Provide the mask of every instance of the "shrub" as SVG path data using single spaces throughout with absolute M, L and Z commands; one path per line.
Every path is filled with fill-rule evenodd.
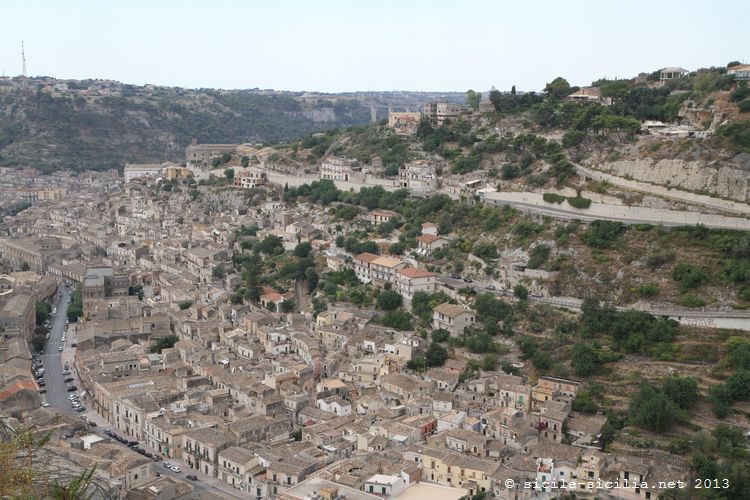
M 625 230 L 625 226 L 620 222 L 616 222 L 604 220 L 597 220 L 592 222 L 583 234 L 581 238 L 586 245 L 594 248 L 605 249 L 610 248 L 612 244 L 616 241 L 620 234 Z
M 560 204 L 567 199 L 563 196 L 559 195 L 555 193 L 544 193 L 543 196 L 543 200 L 548 203 L 555 203 Z
M 524 300 L 528 298 L 528 289 L 524 286 L 520 284 L 518 284 L 514 286 L 513 290 L 514 296 L 518 298 L 519 299 Z
M 438 330 L 434 330 L 431 334 L 432 340 L 435 342 L 444 342 L 448 340 L 450 336 L 450 334 L 447 330 L 443 329 L 436 329 Z
M 642 298 L 652 298 L 658 295 L 660 291 L 659 285 L 655 283 L 646 283 L 638 286 L 635 290 L 638 296 Z
M 391 311 L 396 309 L 402 305 L 403 299 L 401 295 L 396 292 L 392 290 L 382 290 L 378 295 L 377 300 L 377 304 L 378 308 L 387 311 Z
M 657 252 L 650 255 L 646 258 L 645 264 L 649 269 L 654 270 L 674 260 L 675 256 L 673 252 L 669 251 L 665 252 Z
M 411 315 L 406 311 L 402 309 L 399 309 L 394 311 L 390 311 L 377 320 L 380 325 L 404 331 L 412 330 L 413 326 L 411 320 Z
M 674 280 L 679 282 L 680 286 L 683 290 L 696 288 L 702 284 L 708 281 L 708 275 L 705 268 L 701 267 L 685 262 L 680 262 L 673 267 L 672 276 Z
M 590 207 L 592 200 L 587 198 L 582 197 L 579 195 L 575 197 L 568 197 L 567 200 L 568 204 L 569 204 L 575 208 L 582 209 L 587 209 Z

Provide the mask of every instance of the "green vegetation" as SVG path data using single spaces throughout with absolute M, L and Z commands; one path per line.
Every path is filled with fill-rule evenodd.
M 603 220 L 594 220 L 580 238 L 587 245 L 593 248 L 600 249 L 606 249 L 611 247 L 617 239 L 620 234 L 626 230 L 625 226 L 620 222 L 615 222 Z
M 394 291 L 389 289 L 385 289 L 380 291 L 377 297 L 377 308 L 387 311 L 392 311 L 400 307 L 401 307 L 403 299 L 401 295 Z
M 712 405 L 714 413 L 718 418 L 726 418 L 734 402 L 750 400 L 750 341 L 741 337 L 731 337 L 727 343 L 727 358 L 726 362 L 734 371 L 725 382 L 714 386 L 710 388 L 708 398 Z
M 165 349 L 173 348 L 175 344 L 179 341 L 179 337 L 176 335 L 170 335 L 168 336 L 159 338 L 155 340 L 152 344 L 150 348 L 150 353 L 160 353 Z
M 560 204 L 567 199 L 565 198 L 567 197 L 554 193 L 547 192 L 543 194 L 543 200 L 548 203 L 555 203 Z
M 121 166 L 123 157 L 135 162 L 162 161 L 166 158 L 184 159 L 184 148 L 194 137 L 201 143 L 241 143 L 249 140 L 273 142 L 295 139 L 325 127 L 335 127 L 361 124 L 370 122 L 369 110 L 354 100 L 325 101 L 312 105 L 313 110 L 332 106 L 336 114 L 335 120 L 324 125 L 305 117 L 302 112 L 306 109 L 291 95 L 266 95 L 249 90 L 228 91 L 205 89 L 195 90 L 164 88 L 148 93 L 138 86 L 123 85 L 122 96 L 85 97 L 55 96 L 45 92 L 27 93 L 5 93 L 0 99 L 0 143 L 6 164 L 34 166 L 48 172 L 59 168 L 86 169 L 116 168 Z M 148 123 L 148 127 L 133 126 L 132 116 L 139 116 Z M 43 149 L 54 152 L 41 158 L 38 152 Z M 84 87 L 93 82 L 83 81 Z
M 629 420 L 635 425 L 646 428 L 658 433 L 665 433 L 673 424 L 686 421 L 688 417 L 687 411 L 692 407 L 697 399 L 697 382 L 691 378 L 672 377 L 664 381 L 661 387 L 655 387 L 647 383 L 643 383 L 638 391 L 631 396 L 629 408 Z
M 590 207 L 592 200 L 587 198 L 581 197 L 579 193 L 576 197 L 566 197 L 567 201 L 572 207 L 580 209 L 586 209 Z
M 78 285 L 71 295 L 66 314 L 69 321 L 71 322 L 75 322 L 83 315 L 82 292 L 81 287 L 82 286 Z
M 178 303 L 178 306 L 180 310 L 185 310 L 189 308 L 193 305 L 193 301 L 189 300 L 185 301 L 182 301 Z
M 657 318 L 643 311 L 631 310 L 620 312 L 609 306 L 602 307 L 597 300 L 589 297 L 584 300 L 581 309 L 583 314 L 581 318 L 581 333 L 586 337 L 591 337 L 598 334 L 610 336 L 614 342 L 616 348 L 628 352 L 639 353 L 650 349 L 652 353 L 657 355 L 672 342 L 677 333 L 679 324 L 675 321 L 664 318 Z

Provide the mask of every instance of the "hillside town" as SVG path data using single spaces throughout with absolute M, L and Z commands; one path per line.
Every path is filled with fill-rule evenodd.
M 679 420 L 698 400 L 693 364 L 703 370 L 708 351 L 675 354 L 685 337 L 739 339 L 711 360 L 735 367 L 731 349 L 745 349 L 750 323 L 747 300 L 744 275 L 725 287 L 696 272 L 656 271 L 686 256 L 658 254 L 656 246 L 629 258 L 641 272 L 677 283 L 658 300 L 639 276 L 618 295 L 599 293 L 597 301 L 580 287 L 610 292 L 627 274 L 590 278 L 590 266 L 611 266 L 606 250 L 619 251 L 616 238 L 680 237 L 685 226 L 701 241 L 724 235 L 722 262 L 740 266 L 750 227 L 747 202 L 676 188 L 664 195 L 652 184 L 597 171 L 582 161 L 557 184 L 515 184 L 486 159 L 462 171 L 462 156 L 431 153 L 424 136 L 464 122 L 473 142 L 519 137 L 512 124 L 487 126 L 487 115 L 498 111 L 498 93 L 465 104 L 430 100 L 417 111 L 390 110 L 386 119 L 341 138 L 314 133 L 297 145 L 189 143 L 182 158 L 153 163 L 126 162 L 122 170 L 60 170 L 44 175 L 33 167 L 0 169 L 0 413 L 5 434 L 20 428 L 49 439 L 35 456 L 60 482 L 83 473 L 97 497 L 142 500 L 237 498 L 298 500 L 603 498 L 622 499 L 670 498 L 700 477 L 679 435 L 662 447 L 654 445 L 671 426 L 633 413 L 638 400 L 604 391 L 598 377 L 612 375 L 607 366 L 645 363 L 641 351 L 672 365 L 632 379 L 672 413 L 672 426 L 685 425 L 721 442 L 716 431 L 745 435 L 747 396 L 728 396 L 727 425 L 710 416 L 709 402 L 699 409 L 703 425 Z M 710 141 L 727 115 L 716 108 L 705 126 L 690 118 L 686 106 L 682 117 L 671 124 L 650 119 L 611 128 L 611 134 L 627 133 L 641 141 Z M 407 152 L 400 163 L 355 151 L 356 133 L 380 134 Z M 612 95 L 592 86 L 565 90 L 560 101 L 573 106 L 612 107 Z M 633 79 L 656 90 L 691 73 L 683 68 L 663 68 L 655 77 L 643 73 Z M 670 382 L 693 392 L 689 402 L 668 399 Z M 729 67 L 736 88 L 750 77 L 747 64 Z M 115 92 L 116 86 L 104 80 L 77 93 Z M 590 189 L 604 178 L 630 194 Z M 565 337 L 585 328 L 570 357 Z M 717 297 L 708 305 L 693 291 L 701 285 Z M 42 92 L 71 93 L 68 85 L 48 83 Z M 566 251 L 573 237 L 590 250 Z M 638 331 L 619 333 L 632 317 Z M 562 181 L 581 177 L 584 189 Z M 616 340 L 601 342 L 594 337 L 611 333 Z M 612 386 L 630 377 L 613 373 Z M 569 262 L 582 262 L 573 278 Z

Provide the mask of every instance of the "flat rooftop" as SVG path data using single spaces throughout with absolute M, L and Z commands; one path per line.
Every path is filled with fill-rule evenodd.
M 307 479 L 293 487 L 279 494 L 279 498 L 285 500 L 303 500 L 310 499 L 313 492 L 320 493 L 321 489 L 328 488 L 337 488 L 339 493 L 345 495 L 347 500 L 382 500 L 383 497 L 371 494 L 321 478 L 316 477 Z
M 469 494 L 468 490 L 429 483 L 421 482 L 412 485 L 399 494 L 393 497 L 394 500 L 422 500 L 426 499 L 433 500 L 457 500 Z

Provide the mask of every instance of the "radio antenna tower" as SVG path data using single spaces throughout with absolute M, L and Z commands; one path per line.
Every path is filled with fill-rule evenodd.
M 22 68 L 22 75 L 25 79 L 27 76 L 27 70 L 25 54 L 24 45 L 23 39 L 21 44 Z

